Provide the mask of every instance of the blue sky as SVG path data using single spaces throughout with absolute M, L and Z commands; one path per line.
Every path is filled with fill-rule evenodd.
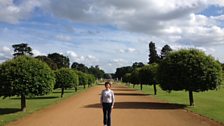
M 24 42 L 29 44 L 33 49 L 34 55 L 48 55 L 46 54 L 57 52 L 69 57 L 71 62 L 77 62 L 86 64 L 87 66 L 98 65 L 106 72 L 115 72 L 117 67 L 131 65 L 135 62 L 139 62 L 148 63 L 148 44 L 151 40 L 156 43 L 158 54 L 165 44 L 169 45 L 175 50 L 183 48 L 197 48 L 206 52 L 222 62 L 224 62 L 224 54 L 223 50 L 224 46 L 224 0 L 169 0 L 171 1 L 163 0 L 158 1 L 152 0 L 64 0 L 0 0 L 0 63 L 11 58 L 13 52 L 12 45 Z

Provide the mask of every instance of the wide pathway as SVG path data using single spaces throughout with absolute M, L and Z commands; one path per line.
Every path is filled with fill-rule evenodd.
M 115 93 L 116 101 L 114 108 L 112 112 L 112 125 L 115 126 L 221 126 L 221 124 L 217 123 L 206 118 L 193 113 L 189 112 L 184 109 L 184 105 L 171 104 L 165 103 L 161 101 L 156 99 L 152 96 L 148 95 L 145 95 L 138 91 L 133 90 L 126 87 L 117 85 L 113 85 L 112 89 L 113 89 Z M 100 93 L 104 86 L 96 86 L 87 90 L 87 91 L 71 97 L 58 104 L 52 106 L 46 109 L 37 112 L 17 121 L 11 123 L 7 126 L 103 126 L 102 122 L 102 111 L 101 107 L 99 103 Z

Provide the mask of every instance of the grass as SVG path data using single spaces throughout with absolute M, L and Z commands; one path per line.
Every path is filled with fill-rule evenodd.
M 49 106 L 50 105 L 58 103 L 67 98 L 74 95 L 84 91 L 83 87 L 79 87 L 77 92 L 76 93 L 74 89 L 71 89 L 65 90 L 64 97 L 62 98 L 60 98 L 61 92 L 60 94 L 61 90 L 59 89 L 55 90 L 51 93 L 47 95 L 44 96 L 40 96 L 32 98 L 27 98 L 26 103 L 27 101 L 27 105 L 26 112 L 21 112 L 20 109 L 20 97 L 13 97 L 4 99 L 0 98 L 0 126 L 3 126 L 8 123 L 12 121 L 16 120 L 34 112 L 43 108 L 45 108 Z
M 193 107 L 189 106 L 189 101 L 188 92 L 184 91 L 173 91 L 170 93 L 167 92 L 162 90 L 161 89 L 158 85 L 157 87 L 157 95 L 155 96 L 156 98 L 164 100 L 170 103 L 174 103 L 187 105 L 187 109 L 191 111 L 210 118 L 211 119 L 215 120 L 224 124 L 224 87 L 219 88 L 221 89 L 216 90 L 212 90 L 204 92 L 194 92 L 193 94 L 195 106 Z M 154 94 L 153 86 L 150 86 L 144 85 L 142 91 L 146 94 Z M 135 88 L 139 90 L 140 88 L 140 86 L 136 85 Z

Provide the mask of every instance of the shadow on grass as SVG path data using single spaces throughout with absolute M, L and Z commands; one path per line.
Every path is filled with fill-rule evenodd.
M 64 93 L 74 93 L 76 91 L 64 91 Z M 60 93 L 61 95 L 61 91 L 53 91 L 53 93 Z
M 37 97 L 27 97 L 26 99 L 32 100 L 33 99 L 50 99 L 59 98 L 59 96 L 41 96 Z M 22 99 L 19 97 L 15 97 L 17 98 L 10 98 L 14 100 Z
M 164 110 L 167 109 L 182 109 L 188 106 L 185 106 L 187 105 L 181 104 L 167 103 L 151 102 L 116 102 L 114 106 L 114 109 L 160 109 Z M 92 104 L 84 106 L 86 108 L 101 108 L 101 104 L 99 103 L 95 103 L 97 104 Z
M 21 111 L 21 109 L 15 108 L 0 108 L 0 115 L 10 114 L 15 113 Z
M 120 96 L 118 95 L 123 96 L 148 96 L 152 94 L 147 94 L 133 93 L 114 93 L 114 95 L 116 95 Z

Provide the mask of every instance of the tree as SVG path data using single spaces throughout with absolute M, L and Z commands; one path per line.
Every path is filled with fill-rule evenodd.
M 52 70 L 56 70 L 57 68 L 57 64 L 55 63 L 53 63 L 55 62 L 46 56 L 37 56 L 34 58 L 36 58 L 48 64 L 49 66 Z
M 146 65 L 139 70 L 139 72 L 140 80 L 141 84 L 146 84 L 153 85 L 154 89 L 154 95 L 158 94 L 157 93 L 156 84 L 158 83 L 157 80 L 157 76 L 158 64 L 154 63 L 152 64 Z
M 88 75 L 87 74 L 80 71 L 76 71 L 77 75 L 78 73 L 79 81 L 79 85 L 83 85 L 84 87 L 85 89 L 86 87 L 86 86 L 88 83 Z
M 145 65 L 141 62 L 136 62 L 134 63 L 133 63 L 132 67 L 133 69 L 143 67 Z
M 32 50 L 32 48 L 27 45 L 29 44 L 23 43 L 19 44 L 15 44 L 11 46 L 14 48 L 14 55 L 13 53 L 14 57 L 22 55 L 27 55 L 32 56 L 33 55 Z
M 56 83 L 54 88 L 56 89 L 57 88 L 61 88 L 61 97 L 63 97 L 64 93 L 64 89 L 69 88 L 73 88 L 74 86 L 76 91 L 77 91 L 77 87 L 79 83 L 79 79 L 78 76 L 74 70 L 67 68 L 61 68 L 55 71 L 56 79 Z
M 128 83 L 132 82 L 131 81 L 131 73 L 126 73 L 123 78 L 123 82 Z
M 178 51 L 170 53 L 161 63 L 158 70 L 158 79 L 160 83 L 161 88 L 168 91 L 175 90 L 185 90 L 189 92 L 189 96 L 190 106 L 194 105 L 193 96 L 193 92 L 197 92 L 211 90 L 215 89 L 221 84 L 222 78 L 222 69 L 220 65 L 217 61 L 215 61 L 213 57 L 209 56 L 207 56 L 204 52 L 194 49 L 183 49 Z
M 84 73 L 89 73 L 88 68 L 88 67 L 83 64 L 75 62 L 74 61 L 71 67 L 73 69 L 80 71 Z
M 95 76 L 91 74 L 87 74 L 88 83 L 88 87 L 89 87 L 94 83 L 95 83 L 96 78 L 95 77 Z
M 170 46 L 168 45 L 166 45 L 162 48 L 161 53 L 161 59 L 163 60 L 172 50 Z
M 89 73 L 93 75 L 98 79 L 105 77 L 104 76 L 104 74 L 105 72 L 99 68 L 100 67 L 96 65 L 95 67 L 91 66 L 89 69 Z
M 156 50 L 155 43 L 151 42 L 149 44 L 149 54 L 150 52 L 149 57 L 149 63 L 147 64 L 158 63 L 159 61 L 159 57 Z
M 121 67 L 116 69 L 115 76 L 117 78 L 121 80 L 126 73 L 130 73 L 134 70 L 133 69 L 131 66 L 127 66 L 125 67 Z
M 56 53 L 51 53 L 53 54 L 48 54 L 48 58 L 49 58 L 53 61 L 54 61 L 55 64 L 57 64 L 57 68 L 59 69 L 63 67 L 68 68 L 69 68 L 69 64 L 70 66 L 69 62 L 69 58 L 60 54 Z
M 52 91 L 55 81 L 54 74 L 53 72 L 47 64 L 37 59 L 27 56 L 17 56 L 17 57 L 11 60 L 5 62 L 0 65 L 0 93 L 1 91 L 0 96 L 9 97 L 17 95 L 17 96 L 21 96 L 21 109 L 22 111 L 26 111 L 26 97 L 35 95 L 37 96 L 46 94 Z
M 133 85 L 134 83 L 133 87 L 135 84 L 140 84 L 140 80 L 139 71 L 141 69 L 136 68 L 138 69 L 134 69 L 131 73 L 130 77 L 130 81 Z M 141 84 L 141 88 L 142 90 L 142 86 Z

